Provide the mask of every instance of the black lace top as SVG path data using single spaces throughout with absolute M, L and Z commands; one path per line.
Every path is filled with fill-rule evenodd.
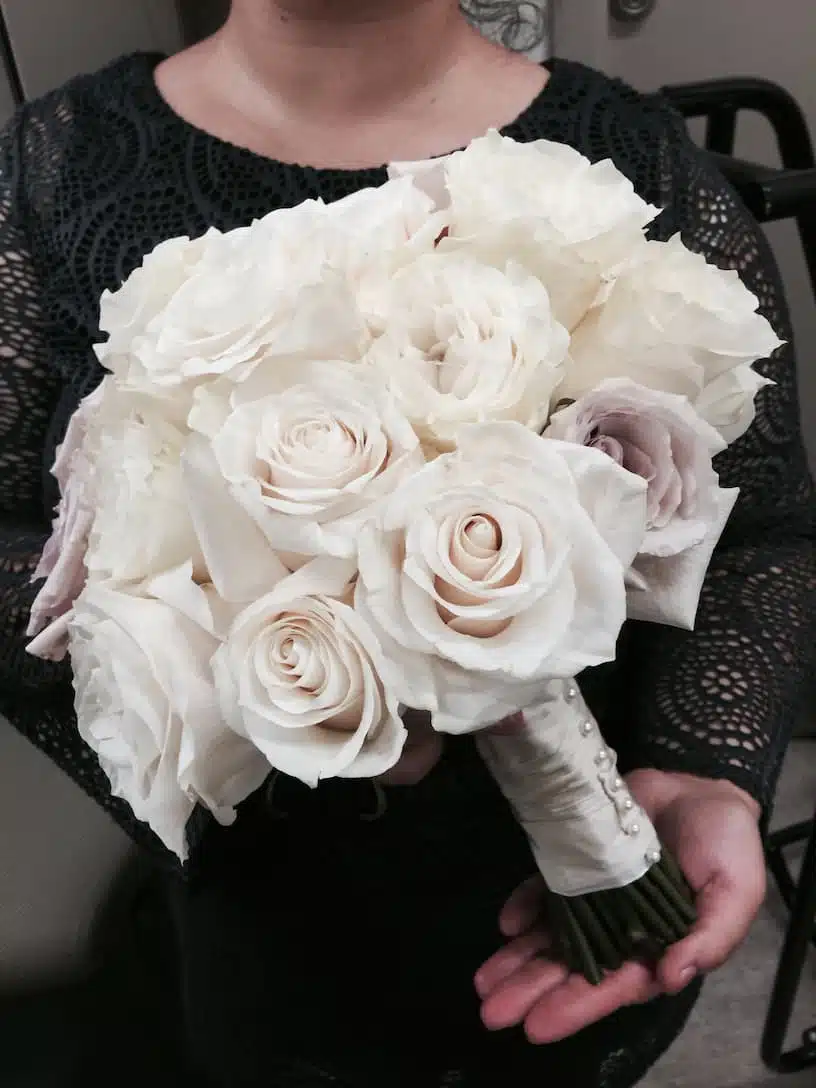
M 222 1083 L 298 1085 L 405 1085 L 566 1083 L 614 1086 L 632 1084 L 677 1031 L 691 997 L 624 1012 L 567 1044 L 535 1050 L 513 1033 L 491 1038 L 479 1030 L 469 974 L 495 947 L 495 910 L 530 864 L 523 842 L 495 788 L 465 742 L 453 742 L 443 762 L 418 788 L 391 792 L 387 814 L 377 821 L 361 820 L 372 800 L 356 785 L 323 787 L 307 797 L 288 784 L 247 803 L 235 828 L 223 832 L 200 820 L 189 880 L 172 880 L 189 1028 L 200 1064 Z M 237 227 L 272 209 L 319 196 L 330 200 L 385 179 L 384 170 L 313 169 L 264 159 L 188 126 L 162 101 L 152 79 L 156 57 L 136 56 L 73 83 L 22 110 L 0 140 L 0 711 L 77 781 L 137 840 L 165 862 L 159 845 L 109 793 L 107 781 L 75 730 L 69 672 L 24 654 L 31 574 L 43 546 L 56 496 L 48 471 L 72 410 L 101 377 L 90 346 L 98 338 L 97 303 L 103 288 L 115 288 L 157 243 L 171 236 Z M 619 663 L 588 678 L 587 689 L 624 766 L 649 766 L 729 779 L 767 804 L 814 656 L 816 641 L 816 503 L 801 441 L 793 353 L 789 345 L 760 367 L 776 384 L 762 392 L 755 426 L 719 460 L 722 482 L 741 487 L 741 499 L 709 573 L 695 634 L 632 625 L 624 634 Z M 764 236 L 667 107 L 579 65 L 556 61 L 546 90 L 505 132 L 520 141 L 545 137 L 570 144 L 594 159 L 611 157 L 649 201 L 665 208 L 654 233 L 663 239 L 680 230 L 686 242 L 718 264 L 738 270 L 782 338 L 792 334 L 777 271 Z M 348 979 L 367 987 L 368 1002 L 349 1001 Z

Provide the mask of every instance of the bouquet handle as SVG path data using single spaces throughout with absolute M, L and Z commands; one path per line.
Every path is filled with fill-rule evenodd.
M 686 936 L 696 917 L 692 894 L 675 863 L 663 848 L 648 816 L 631 795 L 618 772 L 615 753 L 606 743 L 575 682 L 555 680 L 546 685 L 536 703 L 524 710 L 524 727 L 508 736 L 485 732 L 477 736 L 477 748 L 528 837 L 533 857 L 550 893 L 550 925 L 570 967 L 581 972 L 592 982 L 600 982 L 604 973 L 645 952 L 659 954 L 665 947 Z

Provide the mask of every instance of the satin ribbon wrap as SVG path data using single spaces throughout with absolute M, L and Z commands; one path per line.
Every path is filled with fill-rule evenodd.
M 540 700 L 524 710 L 524 725 L 520 731 L 506 736 L 482 731 L 477 737 L 478 750 L 528 836 L 537 866 L 550 889 L 559 896 L 572 897 L 624 887 L 640 879 L 660 858 L 660 843 L 649 819 L 632 797 L 618 773 L 615 753 L 607 746 L 574 681 L 553 680 L 543 688 Z

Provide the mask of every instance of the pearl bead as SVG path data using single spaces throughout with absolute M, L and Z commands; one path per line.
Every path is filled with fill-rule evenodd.
M 595 761 L 598 766 L 602 765 L 610 761 L 610 756 L 609 752 L 605 749 L 601 749 L 598 753 Z
M 655 865 L 659 863 L 661 859 L 661 855 L 659 851 L 654 850 L 648 852 L 645 856 L 646 863 L 650 865 Z
M 580 727 L 580 731 L 583 736 L 588 736 L 594 731 L 594 726 L 592 722 L 587 720 L 583 722 Z
M 616 792 L 622 788 L 624 784 L 622 779 L 620 777 L 616 777 L 612 782 L 609 787 L 612 792 Z
M 623 802 L 623 808 L 627 811 L 632 811 L 634 808 L 634 801 L 630 798 L 626 798 Z
M 631 836 L 637 836 L 640 832 L 641 829 L 639 824 L 634 823 L 629 826 L 626 833 Z
M 566 690 L 565 697 L 568 702 L 573 702 L 577 697 L 579 693 L 578 688 L 574 685 L 569 685 Z

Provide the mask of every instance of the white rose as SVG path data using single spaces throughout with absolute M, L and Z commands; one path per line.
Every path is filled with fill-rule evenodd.
M 624 572 L 637 552 L 645 531 L 645 483 L 596 450 L 542 438 L 511 421 L 463 428 L 458 451 L 441 456 L 401 486 L 361 533 L 356 608 L 378 631 L 387 660 L 386 680 L 403 704 L 432 712 L 435 726 L 446 731 L 465 731 L 483 726 L 526 705 L 546 678 L 574 676 L 585 667 L 615 658 L 615 643 L 625 616 Z
M 552 416 L 545 436 L 597 448 L 624 468 L 647 481 L 647 531 L 639 553 L 660 556 L 675 555 L 703 541 L 718 518 L 720 486 L 711 458 L 727 447 L 719 433 L 699 416 L 684 397 L 652 390 L 625 379 L 610 379 Z
M 103 420 L 95 456 L 96 470 L 96 513 L 86 560 L 88 570 L 97 577 L 128 581 L 143 579 L 192 559 L 199 577 L 207 572 L 186 502 L 181 469 L 181 458 L 186 439 L 184 432 L 152 409 L 151 403 L 120 397 L 116 402 L 123 411 L 130 402 L 134 406 L 123 418 Z
M 338 363 L 305 366 L 295 371 L 296 383 L 289 385 L 293 372 L 286 369 L 264 373 L 235 388 L 222 422 L 213 430 L 210 469 L 226 481 L 230 494 L 279 554 L 299 556 L 328 555 L 349 557 L 355 555 L 357 528 L 372 506 L 389 494 L 404 477 L 422 467 L 424 460 L 415 432 L 385 391 L 372 381 L 365 381 L 354 368 Z M 188 492 L 197 523 L 204 523 L 198 508 L 211 502 L 220 481 L 201 477 Z M 241 535 L 234 535 L 230 547 L 239 549 L 234 560 L 240 562 Z M 219 568 L 229 566 L 226 560 L 215 563 Z
M 103 364 L 118 375 L 126 374 L 129 363 L 127 356 L 136 341 L 144 335 L 152 322 L 164 309 L 168 302 L 193 273 L 197 265 L 222 236 L 214 227 L 198 239 L 183 237 L 173 238 L 159 244 L 130 275 L 116 292 L 107 290 L 101 296 L 99 329 L 108 336 L 107 341 L 95 347 L 96 353 Z
M 314 787 L 322 779 L 334 777 L 373 777 L 386 772 L 398 762 L 406 736 L 396 698 L 383 686 L 381 653 L 376 637 L 352 607 L 350 578 L 354 575 L 354 563 L 319 558 L 278 584 L 273 591 L 238 615 L 227 640 L 215 656 L 213 666 L 225 720 L 238 734 L 249 738 L 275 768 Z
M 753 422 L 756 414 L 756 397 L 760 390 L 774 384 L 771 380 L 761 375 L 748 363 L 725 372 L 706 385 L 695 401 L 695 408 L 702 418 L 718 430 L 725 442 L 731 444 L 746 432 Z
M 376 318 L 382 333 L 369 351 L 368 362 L 377 369 L 425 444 L 433 451 L 453 448 L 461 426 L 486 419 L 514 419 L 536 430 L 547 420 L 551 395 L 560 380 L 570 335 L 551 316 L 548 293 L 539 281 L 513 264 L 501 271 L 461 254 L 435 254 L 417 260 L 397 273 L 383 289 Z
M 217 592 L 224 600 L 234 604 L 245 603 L 265 594 L 279 581 L 288 575 L 289 571 L 258 525 L 233 497 L 228 482 L 221 473 L 210 442 L 202 435 L 192 433 L 187 441 L 181 463 L 185 499 L 209 576 Z
M 79 732 L 97 755 L 114 794 L 128 802 L 137 818 L 148 823 L 165 845 L 182 859 L 188 855 L 184 827 L 198 802 L 210 809 L 221 823 L 229 823 L 234 817 L 234 807 L 262 784 L 270 768 L 253 746 L 224 727 L 214 690 L 210 662 L 219 644 L 213 633 L 167 603 L 104 583 L 90 582 L 77 601 L 70 631 Z M 169 580 L 177 582 L 176 593 L 185 598 L 206 592 L 192 582 L 188 566 L 173 573 Z M 205 600 L 196 609 L 206 613 L 208 608 Z
M 767 320 L 757 312 L 758 300 L 743 284 L 735 271 L 721 270 L 687 248 L 678 235 L 668 242 L 649 242 L 643 254 L 634 260 L 609 287 L 604 303 L 596 307 L 573 333 L 570 354 L 572 358 L 559 393 L 574 400 L 609 377 L 627 377 L 650 388 L 685 395 L 694 403 L 710 383 L 732 370 L 769 356 L 781 344 Z M 745 400 L 753 400 L 756 389 L 745 388 Z
M 571 330 L 591 306 L 605 275 L 644 243 L 644 229 L 660 211 L 638 197 L 631 182 L 608 160 L 594 163 L 569 146 L 545 140 L 522 144 L 492 131 L 463 151 L 428 163 L 393 165 L 392 176 L 409 176 L 449 214 L 448 233 L 442 248 L 465 246 L 502 267 L 508 258 L 521 263 L 544 282 L 552 298 L 553 314 Z
M 286 210 L 285 231 L 258 224 L 222 235 L 211 233 L 202 240 L 186 243 L 199 258 L 173 268 L 175 279 L 169 275 L 154 282 L 149 262 L 124 285 L 130 308 L 139 311 L 139 320 L 123 325 L 116 337 L 119 355 L 109 348 L 103 359 L 125 386 L 154 395 L 185 397 L 204 379 L 224 374 L 240 382 L 260 364 L 273 365 L 282 359 L 358 358 L 368 343 L 366 328 L 356 306 L 352 287 L 326 264 L 325 253 L 317 246 L 323 214 L 306 206 Z M 142 319 L 141 308 L 152 313 L 146 324 Z M 141 294 L 149 295 L 149 303 L 140 303 Z
M 414 185 L 409 178 L 390 180 L 379 187 L 358 190 L 339 200 L 326 205 L 317 203 L 311 205 L 312 222 L 306 238 L 301 220 L 303 205 L 298 209 L 278 209 L 257 223 L 254 228 L 263 244 L 293 251 L 293 261 L 312 261 L 313 267 L 307 275 L 299 272 L 296 278 L 304 282 L 318 280 L 326 268 L 338 273 L 356 289 L 364 293 L 398 269 L 424 252 L 432 252 L 438 237 L 445 225 L 445 216 L 436 210 L 434 202 Z

